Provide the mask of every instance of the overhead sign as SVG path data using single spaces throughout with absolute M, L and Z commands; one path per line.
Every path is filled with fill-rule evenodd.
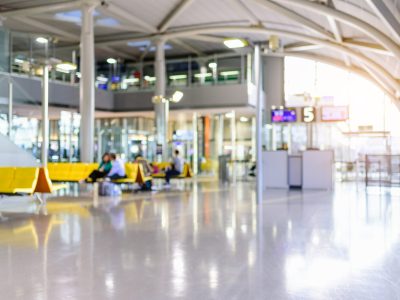
M 302 110 L 302 121 L 306 123 L 316 122 L 316 108 L 311 106 L 308 107 L 303 107 Z
M 297 120 L 296 110 L 291 108 L 284 108 L 280 109 L 273 109 L 271 112 L 271 119 L 272 123 L 279 123 L 296 122 Z
M 346 106 L 325 106 L 321 108 L 321 121 L 332 122 L 344 121 L 348 120 L 349 116 L 348 107 Z

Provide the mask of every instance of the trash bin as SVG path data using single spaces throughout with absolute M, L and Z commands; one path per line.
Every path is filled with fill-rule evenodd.
M 219 180 L 222 182 L 228 182 L 229 180 L 229 175 L 228 162 L 230 158 L 230 155 L 220 155 L 219 158 Z

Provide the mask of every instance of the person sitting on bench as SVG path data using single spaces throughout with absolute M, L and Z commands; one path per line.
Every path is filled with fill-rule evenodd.
M 121 179 L 126 177 L 125 169 L 123 161 L 117 157 L 115 153 L 111 153 L 110 155 L 111 159 L 112 167 L 109 173 L 107 174 L 106 179 L 113 180 Z
M 109 173 L 112 167 L 110 155 L 109 153 L 104 153 L 102 157 L 102 160 L 98 169 L 93 171 L 86 180 L 86 182 L 96 182 L 98 179 L 103 178 Z
M 177 150 L 174 151 L 175 155 L 172 159 L 172 161 L 171 168 L 167 170 L 166 169 L 165 178 L 166 181 L 165 186 L 168 187 L 170 186 L 170 179 L 173 177 L 179 176 L 183 171 L 184 165 L 184 160 L 180 156 L 179 150 L 175 149 Z

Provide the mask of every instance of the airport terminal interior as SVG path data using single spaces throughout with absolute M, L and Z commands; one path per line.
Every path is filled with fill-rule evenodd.
M 57 300 L 70 299 L 241 299 L 400 299 L 400 0 L 0 0 L 0 229 L 1 299 Z

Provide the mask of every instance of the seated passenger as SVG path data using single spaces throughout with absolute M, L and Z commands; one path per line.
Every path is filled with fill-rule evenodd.
M 109 153 L 104 153 L 102 157 L 102 160 L 99 166 L 98 170 L 94 170 L 89 176 L 86 180 L 86 182 L 96 182 L 98 179 L 103 178 L 109 173 L 112 167 L 110 155 Z
M 139 155 L 137 155 L 135 159 L 135 162 L 142 165 L 144 174 L 144 176 L 149 178 L 151 179 L 147 180 L 141 184 L 140 185 L 142 191 L 148 191 L 152 190 L 152 183 L 151 176 L 153 172 L 153 168 L 152 167 L 149 163 L 143 156 Z
M 153 169 L 151 165 L 142 155 L 138 155 L 135 157 L 135 161 L 136 163 L 140 163 L 143 167 L 144 175 L 147 177 L 152 175 L 153 171 Z
M 180 156 L 179 150 L 176 149 L 175 151 L 175 155 L 172 159 L 172 161 L 171 168 L 167 170 L 166 169 L 165 178 L 166 181 L 165 186 L 168 187 L 170 186 L 170 179 L 173 177 L 179 176 L 183 171 L 184 165 L 184 160 Z
M 107 175 L 106 178 L 110 179 L 111 180 L 115 180 L 119 179 L 126 178 L 125 167 L 123 161 L 117 157 L 115 153 L 112 153 L 110 154 L 112 167 L 110 171 Z

